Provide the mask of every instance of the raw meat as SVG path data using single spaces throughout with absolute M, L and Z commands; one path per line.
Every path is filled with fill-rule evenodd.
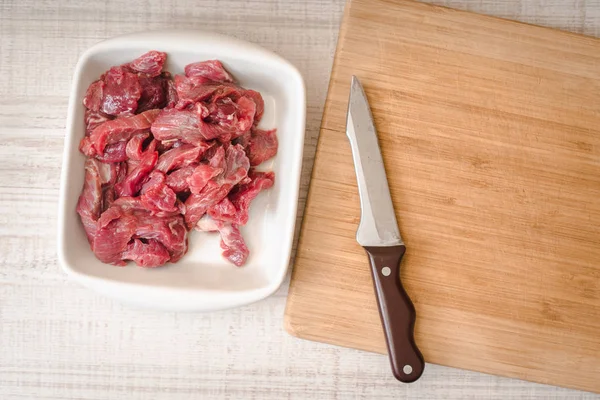
M 221 239 L 221 248 L 225 251 L 221 254 L 236 266 L 242 266 L 246 261 L 249 254 L 249 251 L 237 226 L 232 224 L 224 224 L 223 228 L 220 229 Z
M 193 174 L 195 169 L 197 165 L 193 164 L 176 170 L 167 175 L 166 184 L 177 193 L 182 192 L 189 190 L 189 185 L 187 182 L 187 178 Z
M 89 86 L 83 101 L 85 108 L 85 134 L 79 145 L 80 151 L 88 157 L 85 164 L 85 181 L 76 207 L 92 250 L 100 261 L 123 266 L 130 260 L 142 267 L 151 268 L 178 261 L 186 253 L 188 230 L 220 232 L 223 256 L 238 267 L 246 262 L 249 252 L 238 227 L 248 222 L 248 211 L 252 200 L 263 190 L 270 188 L 274 182 L 274 172 L 257 172 L 250 168 L 273 157 L 277 151 L 277 138 L 274 130 L 261 130 L 257 126 L 264 113 L 264 102 L 260 93 L 237 86 L 219 60 L 209 60 L 186 65 L 183 74 L 173 76 L 164 70 L 167 54 L 151 50 L 131 62 L 111 68 Z
M 151 127 L 151 131 L 155 138 L 161 141 L 180 140 L 185 143 L 188 143 L 197 146 L 202 146 L 206 141 L 200 130 L 203 115 L 206 114 L 206 107 L 198 104 L 196 108 L 191 110 L 165 109 L 160 113 L 154 122 Z
M 131 196 L 135 196 L 140 190 L 144 181 L 153 169 L 158 159 L 158 152 L 148 152 L 143 156 L 138 165 L 137 165 L 129 172 L 122 182 L 115 185 L 115 191 L 119 197 Z
M 164 152 L 160 157 L 156 166 L 156 169 L 165 173 L 178 168 L 187 166 L 197 162 L 202 154 L 212 145 L 206 142 L 201 142 L 200 146 L 196 146 L 188 144 L 184 144 Z
M 93 99 L 89 106 L 84 99 L 84 105 L 94 111 L 101 111 L 107 114 L 116 116 L 130 114 L 136 111 L 142 90 L 137 74 L 128 71 L 122 67 L 112 67 L 103 77 L 101 83 L 96 85 L 92 93 L 88 93 Z M 101 98 L 100 102 L 97 98 Z
M 129 159 L 135 160 L 139 160 L 142 158 L 144 151 L 144 143 L 150 136 L 150 132 L 143 132 L 138 134 L 133 135 L 127 143 L 126 150 L 126 154 Z
M 202 77 L 212 81 L 221 82 L 233 82 L 233 78 L 225 69 L 220 61 L 216 60 L 209 60 L 207 61 L 199 62 L 187 65 L 184 70 L 186 76 L 191 77 Z
M 91 244 L 96 233 L 96 222 L 100 216 L 102 208 L 102 183 L 99 168 L 99 162 L 91 158 L 86 160 L 85 167 L 85 175 L 83 189 L 78 201 L 76 210 L 80 216 L 89 241 Z
M 252 131 L 246 150 L 252 166 L 256 166 L 268 160 L 276 155 L 278 148 L 278 143 L 275 129 L 269 130 L 263 130 L 254 128 Z
M 225 251 L 221 254 L 236 266 L 241 266 L 246 262 L 249 252 L 237 225 L 217 220 L 205 214 L 198 223 L 196 229 L 205 232 L 213 232 L 218 231 L 221 236 L 221 240 L 220 247 Z
M 138 266 L 147 267 L 157 267 L 162 265 L 169 261 L 171 256 L 166 248 L 158 240 L 152 239 L 148 240 L 144 243 L 139 239 L 133 239 L 132 243 L 128 244 L 126 249 L 121 255 L 121 259 L 134 261 Z
M 84 119 L 86 127 L 86 136 L 88 136 L 96 127 L 109 120 L 113 119 L 113 117 L 100 111 L 93 111 L 89 109 L 85 109 Z
M 251 201 L 263 190 L 267 189 L 273 186 L 274 182 L 274 172 L 256 172 L 251 170 L 247 176 L 252 180 L 245 184 L 241 184 L 235 187 L 229 194 L 229 195 L 220 202 L 208 209 L 208 214 L 215 219 L 240 225 L 244 225 L 248 222 L 249 216 L 248 212 Z
M 219 202 L 230 192 L 233 187 L 246 177 L 249 167 L 249 161 L 243 149 L 239 144 L 228 148 L 226 152 L 225 157 L 221 162 L 221 166 L 222 172 L 217 175 L 208 181 L 198 193 L 194 193 L 185 201 L 186 209 L 185 221 L 189 228 L 192 228 L 211 206 Z M 213 158 L 220 157 L 218 152 Z M 188 184 L 193 176 L 188 179 Z
M 264 101 L 260 93 L 253 90 L 246 90 L 243 95 L 250 99 L 255 103 L 256 107 L 256 111 L 254 121 L 254 125 L 257 125 L 262 118 L 264 111 Z
M 230 83 L 219 83 L 211 81 L 201 77 L 187 77 L 183 75 L 176 75 L 174 78 L 174 84 L 179 100 L 187 100 L 193 102 L 191 103 L 202 101 L 215 101 L 224 97 L 231 97 L 235 99 L 241 95 L 241 91 L 240 88 Z
M 153 51 L 149 51 L 131 62 L 127 65 L 134 71 L 146 74 L 149 77 L 155 77 L 161 74 L 163 67 L 167 57 L 167 54 L 163 52 Z
M 152 109 L 162 108 L 166 105 L 167 99 L 167 93 L 165 90 L 166 80 L 159 76 L 153 78 L 144 76 L 140 76 L 139 81 L 142 89 L 136 113 L 138 113 Z
M 104 153 L 100 155 L 96 154 L 95 157 L 103 162 L 113 163 L 125 161 L 128 158 L 126 152 L 127 140 L 123 140 L 109 145 L 104 149 Z
M 95 128 L 90 134 L 89 139 L 94 150 L 95 154 L 103 154 L 106 145 L 124 140 L 128 140 L 135 134 L 143 132 L 149 129 L 152 124 L 161 110 L 156 109 L 147 111 L 135 116 L 121 117 L 114 120 L 107 121 Z M 91 154 L 85 154 L 89 156 Z

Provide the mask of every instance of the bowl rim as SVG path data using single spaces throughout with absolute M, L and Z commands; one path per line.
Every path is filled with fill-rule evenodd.
M 201 30 L 183 30 L 170 29 L 166 30 L 139 31 L 111 37 L 96 43 L 83 52 L 79 58 L 74 71 L 69 97 L 61 171 L 58 207 L 57 236 L 57 252 L 59 264 L 68 275 L 81 284 L 98 292 L 131 304 L 147 308 L 183 311 L 213 311 L 237 307 L 255 302 L 270 296 L 279 288 L 285 279 L 290 264 L 298 206 L 299 188 L 302 165 L 306 118 L 306 87 L 302 75 L 296 67 L 279 55 L 256 44 L 223 34 Z M 292 179 L 290 202 L 294 203 L 293 211 L 286 216 L 286 223 L 290 224 L 290 238 L 284 241 L 285 246 L 284 251 L 285 266 L 277 270 L 266 286 L 237 292 L 212 289 L 177 288 L 166 285 L 152 285 L 136 282 L 126 282 L 100 276 L 92 276 L 72 266 L 67 260 L 66 247 L 66 231 L 65 224 L 67 216 L 67 184 L 72 154 L 73 143 L 77 138 L 73 128 L 77 112 L 78 92 L 84 67 L 91 57 L 106 50 L 147 47 L 147 42 L 157 41 L 157 48 L 182 48 L 186 43 L 209 42 L 219 42 L 227 51 L 238 50 L 246 53 L 251 52 L 254 58 L 267 60 L 270 64 L 275 63 L 288 70 L 295 80 L 294 84 L 299 90 L 295 96 L 298 106 L 301 137 L 298 141 L 297 161 L 287 179 Z M 170 301 L 174 307 L 166 306 L 163 301 L 138 301 L 126 299 L 114 292 L 124 290 L 146 292 L 161 296 L 186 298 L 186 301 Z M 212 305 L 204 307 L 197 305 L 205 301 Z

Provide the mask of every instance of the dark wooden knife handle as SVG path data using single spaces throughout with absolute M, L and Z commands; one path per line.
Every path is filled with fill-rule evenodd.
M 388 247 L 364 247 L 369 256 L 375 291 L 393 373 L 399 381 L 407 383 L 414 382 L 422 375 L 424 368 L 424 359 L 414 340 L 414 327 L 416 319 L 416 312 L 413 304 L 403 287 L 400 278 L 400 263 L 407 248 L 403 245 Z

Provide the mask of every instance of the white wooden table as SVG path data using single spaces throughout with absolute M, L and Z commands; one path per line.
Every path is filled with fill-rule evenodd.
M 430 365 L 421 380 L 412 385 L 401 385 L 391 377 L 387 357 L 295 339 L 284 332 L 282 321 L 288 282 L 273 297 L 248 307 L 210 314 L 178 314 L 132 309 L 99 296 L 68 281 L 57 263 L 55 248 L 57 198 L 67 102 L 72 73 L 78 56 L 93 43 L 110 36 L 135 31 L 166 28 L 199 28 L 223 32 L 261 44 L 291 60 L 304 74 L 308 92 L 308 114 L 302 199 L 306 193 L 344 0 L 302 1 L 264 0 L 236 1 L 148 0 L 106 1 L 32 0 L 0 0 L 0 399 L 189 399 L 212 398 L 235 399 L 435 399 L 511 399 L 600 399 L 596 395 Z M 600 36 L 600 2 L 591 0 L 458 0 L 432 2 L 591 35 Z

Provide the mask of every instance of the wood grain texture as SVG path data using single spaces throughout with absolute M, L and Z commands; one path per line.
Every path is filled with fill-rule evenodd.
M 125 399 L 129 400 L 232 399 L 436 399 L 598 399 L 592 394 L 432 365 L 428 365 L 424 377 L 414 385 L 400 385 L 390 376 L 387 356 L 296 339 L 283 331 L 283 315 L 287 292 L 287 283 L 270 299 L 242 308 L 205 315 L 155 312 L 130 308 L 92 293 L 67 280 L 57 264 L 55 235 L 58 191 L 67 103 L 73 69 L 80 54 L 95 42 L 118 34 L 151 29 L 179 28 L 215 30 L 255 42 L 286 57 L 300 69 L 307 83 L 308 113 L 304 167 L 299 210 L 302 215 L 344 1 L 309 1 L 258 0 L 248 1 L 134 0 L 120 1 L 0 0 L 0 241 L 0 400 Z M 600 7 L 593 1 L 454 0 L 437 3 L 594 35 L 600 34 Z
M 600 85 L 600 40 L 593 38 L 413 2 L 353 0 L 347 8 L 336 53 L 286 312 L 287 330 L 300 337 L 376 352 L 386 352 L 366 255 L 354 238 L 361 212 L 350 147 L 345 132 L 347 104 L 351 75 L 357 75 L 365 87 L 372 108 L 399 225 L 408 250 L 401 269 L 403 282 L 417 309 L 416 340 L 427 362 L 599 392 L 600 388 L 600 115 L 598 96 Z

